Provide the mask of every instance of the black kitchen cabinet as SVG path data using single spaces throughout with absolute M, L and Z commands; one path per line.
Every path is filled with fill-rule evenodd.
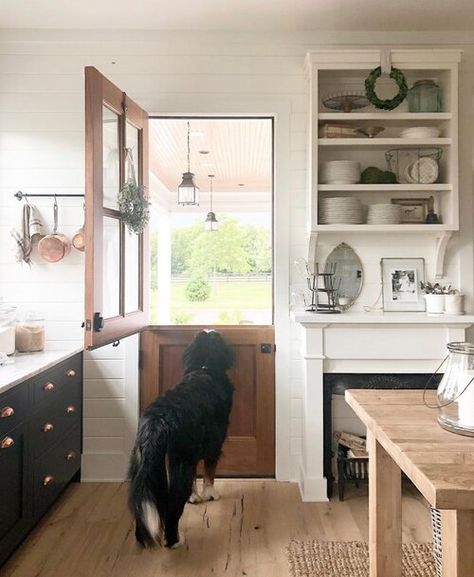
M 0 395 L 0 566 L 4 562 L 54 502 L 70 481 L 79 472 L 82 448 L 82 353 L 79 353 Z

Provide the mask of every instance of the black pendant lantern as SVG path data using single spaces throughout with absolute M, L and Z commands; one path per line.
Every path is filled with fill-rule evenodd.
M 219 223 L 218 222 L 215 214 L 213 211 L 213 190 L 212 179 L 216 176 L 212 174 L 208 175 L 210 180 L 210 210 L 207 215 L 204 225 L 205 225 L 205 230 L 212 232 L 213 231 L 217 231 L 219 227 Z
M 187 164 L 188 168 L 187 172 L 183 172 L 182 181 L 178 188 L 178 204 L 183 206 L 188 205 L 199 205 L 199 187 L 194 182 L 194 175 L 190 170 L 190 124 L 188 121 L 187 126 Z

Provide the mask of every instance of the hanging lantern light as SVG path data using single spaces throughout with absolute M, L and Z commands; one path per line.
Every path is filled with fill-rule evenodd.
M 209 175 L 210 183 L 209 187 L 210 191 L 210 210 L 207 214 L 205 221 L 205 230 L 210 231 L 217 231 L 219 227 L 219 223 L 218 222 L 215 214 L 213 211 L 213 186 L 212 182 L 215 175 Z
M 438 421 L 441 426 L 449 431 L 463 435 L 474 436 L 474 345 L 466 342 L 452 342 L 447 345 L 449 353 L 446 358 L 448 362 L 442 379 L 438 386 L 437 396 L 439 412 Z
M 187 121 L 187 163 L 188 171 L 183 173 L 182 181 L 178 188 L 178 205 L 199 205 L 199 187 L 194 182 L 194 175 L 190 170 L 190 123 Z

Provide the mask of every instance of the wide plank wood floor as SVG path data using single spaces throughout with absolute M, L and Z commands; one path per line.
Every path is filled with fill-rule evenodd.
M 301 503 L 297 485 L 269 480 L 218 480 L 217 486 L 221 494 L 221 501 L 197 505 L 187 505 L 181 525 L 186 537 L 185 546 L 173 551 L 161 549 L 143 550 L 135 543 L 132 520 L 127 508 L 127 486 L 123 484 L 73 484 L 9 561 L 0 571 L 2 577 L 239 577 L 288 577 L 289 573 L 285 549 L 291 538 L 330 540 L 368 540 L 368 513 L 366 489 L 348 493 L 346 502 Z M 403 498 L 403 540 L 427 542 L 431 539 L 429 513 L 423 501 L 414 493 L 409 492 Z

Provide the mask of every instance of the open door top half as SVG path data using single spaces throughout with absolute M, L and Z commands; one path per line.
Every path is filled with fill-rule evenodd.
M 85 167 L 86 176 L 85 207 L 86 214 L 85 225 L 86 241 L 85 256 L 85 345 L 88 349 L 100 347 L 135 333 L 148 325 L 148 241 L 147 228 L 140 234 L 130 233 L 119 210 L 118 195 L 123 185 L 131 179 L 148 189 L 148 114 L 129 98 L 125 93 L 92 67 L 86 67 L 85 72 Z

